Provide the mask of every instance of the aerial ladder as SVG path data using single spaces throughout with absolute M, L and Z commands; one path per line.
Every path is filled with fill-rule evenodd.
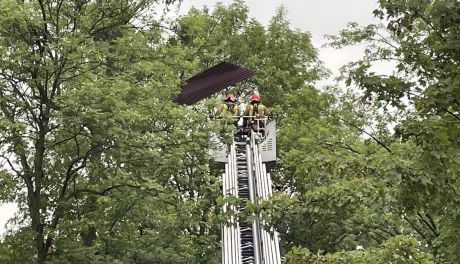
M 267 164 L 276 162 L 276 125 L 274 119 L 269 123 L 265 117 L 255 121 L 258 129 L 247 131 L 246 135 L 236 137 L 233 143 L 227 145 L 217 142 L 220 146 L 213 154 L 215 161 L 225 165 L 225 172 L 222 176 L 223 197 L 237 197 L 245 202 L 257 203 L 268 198 L 272 193 L 272 184 L 270 175 L 267 171 Z M 222 264 L 241 264 L 245 263 L 264 264 L 281 264 L 278 234 L 272 227 L 267 230 L 267 225 L 256 216 L 252 217 L 250 222 L 238 220 L 237 213 L 245 210 L 244 205 L 237 205 L 226 203 L 223 207 L 223 212 L 229 212 L 230 217 L 227 224 L 222 225 Z M 172 98 L 179 104 L 191 105 L 237 83 L 247 79 L 254 75 L 256 71 L 224 61 L 199 73 L 184 81 L 181 85 L 181 92 Z
M 269 122 L 265 119 L 256 120 L 264 123 L 264 131 L 251 129 L 243 136 L 237 136 L 232 143 L 223 148 L 223 152 L 215 156 L 216 160 L 225 164 L 225 171 L 222 176 L 222 191 L 224 197 L 237 197 L 244 202 L 238 205 L 225 203 L 223 207 L 224 212 L 231 211 L 228 223 L 222 226 L 222 264 L 244 264 L 248 263 L 261 264 L 281 264 L 278 233 L 273 228 L 267 229 L 266 225 L 257 216 L 253 216 L 251 221 L 239 221 L 236 216 L 238 212 L 244 211 L 246 202 L 257 203 L 268 198 L 272 193 L 272 182 L 266 166 L 266 162 L 272 162 L 276 160 L 276 129 L 274 121 Z

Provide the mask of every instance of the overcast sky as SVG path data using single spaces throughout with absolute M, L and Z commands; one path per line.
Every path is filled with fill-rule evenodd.
M 264 25 L 267 25 L 272 16 L 275 14 L 276 9 L 282 5 L 287 9 L 287 15 L 293 28 L 310 32 L 312 36 L 312 41 L 314 45 L 319 51 L 319 57 L 332 72 L 337 74 L 339 67 L 350 61 L 358 59 L 362 53 L 362 48 L 356 47 L 352 47 L 340 50 L 335 50 L 331 48 L 320 48 L 325 43 L 324 34 L 333 35 L 345 27 L 348 22 L 354 21 L 364 25 L 377 22 L 373 17 L 372 12 L 377 6 L 377 0 L 246 0 L 249 10 L 250 16 L 255 18 Z M 181 7 L 181 13 L 185 13 L 191 6 L 201 7 L 205 5 L 212 9 L 217 2 L 222 2 L 228 5 L 232 0 L 215 1 L 211 0 L 184 0 Z M 4 226 L 7 220 L 14 215 L 15 205 L 6 205 L 0 206 L 0 236 L 4 231 Z M 327 84 L 332 81 L 328 81 L 321 84 Z

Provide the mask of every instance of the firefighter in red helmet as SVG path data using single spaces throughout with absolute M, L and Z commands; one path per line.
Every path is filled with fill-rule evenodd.
M 236 102 L 237 101 L 235 97 L 232 92 L 227 92 L 224 97 L 223 100 L 223 101 L 219 106 L 217 110 L 218 114 L 223 114 L 227 112 L 228 112 L 234 115 L 235 116 L 239 116 L 240 114 L 240 110 Z
M 247 105 L 245 111 L 243 115 L 244 116 L 243 125 L 244 127 L 249 126 L 253 128 L 254 130 L 258 130 L 264 127 L 264 122 L 255 122 L 253 121 L 260 120 L 264 120 L 268 115 L 269 117 L 270 113 L 267 107 L 261 103 L 260 96 L 261 95 L 257 92 L 253 92 L 250 97 L 250 101 Z
M 235 126 L 238 126 L 238 122 L 240 118 L 241 112 L 239 107 L 237 103 L 237 100 L 233 93 L 229 92 L 227 92 L 223 98 L 223 101 L 219 106 L 216 112 L 222 116 L 226 115 L 230 115 L 234 117 L 234 122 Z

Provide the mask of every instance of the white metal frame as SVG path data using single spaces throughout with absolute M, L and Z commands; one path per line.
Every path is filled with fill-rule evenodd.
M 270 176 L 266 171 L 266 167 L 263 162 L 258 143 L 256 140 L 257 132 L 251 131 L 250 136 L 250 144 L 246 144 L 246 153 L 247 175 L 250 201 L 257 204 L 258 200 L 266 200 L 272 193 L 272 182 Z M 254 264 L 281 264 L 278 233 L 273 229 L 267 230 L 261 227 L 266 223 L 260 223 L 257 217 L 251 224 L 252 228 L 254 256 Z M 228 224 L 223 225 L 222 230 L 222 264 L 242 264 L 243 260 L 242 255 L 240 226 L 235 216 L 231 216 Z M 230 151 L 228 155 L 228 161 L 225 165 L 225 172 L 223 175 L 223 193 L 224 197 L 234 196 L 238 198 L 238 170 L 236 152 L 236 143 L 230 145 Z M 230 210 L 237 211 L 236 206 L 225 203 L 223 207 L 224 212 Z

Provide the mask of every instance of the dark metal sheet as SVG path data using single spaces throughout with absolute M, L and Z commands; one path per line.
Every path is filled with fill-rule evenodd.
M 239 82 L 247 79 L 256 73 L 255 71 L 233 64 L 226 62 L 222 62 L 188 79 L 181 85 L 182 89 L 181 93 L 175 98 L 176 103 L 191 105 L 224 89 Z

